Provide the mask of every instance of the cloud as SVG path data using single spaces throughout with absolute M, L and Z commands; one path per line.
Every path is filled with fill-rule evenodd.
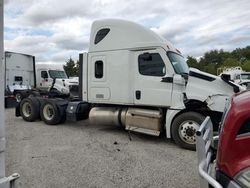
M 182 51 L 185 56 L 190 55 L 198 57 L 208 50 L 224 48 L 226 50 L 232 50 L 238 47 L 244 47 L 250 43 L 249 30 L 250 32 L 250 4 L 248 0 L 230 1 L 232 0 L 212 0 L 208 1 L 192 0 L 172 0 L 166 1 L 142 0 L 91 0 L 76 0 L 72 1 L 64 0 L 42 0 L 38 1 L 32 0 L 5 0 L 5 47 L 7 50 L 28 53 L 36 56 L 38 61 L 54 61 L 63 62 L 71 56 L 78 59 L 78 52 L 87 51 L 91 24 L 95 19 L 112 18 L 118 18 L 125 19 L 137 22 L 151 29 L 164 37 L 173 43 L 176 47 Z
M 72 50 L 82 50 L 87 48 L 88 46 L 89 38 L 85 37 L 77 38 L 73 35 L 57 34 L 55 34 L 52 38 L 53 43 L 59 48 L 61 49 Z

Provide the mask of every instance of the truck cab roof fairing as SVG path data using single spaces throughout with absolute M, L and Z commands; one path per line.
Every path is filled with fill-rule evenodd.
M 121 49 L 130 49 L 143 47 L 148 46 L 161 46 L 167 50 L 176 51 L 172 44 L 151 30 L 140 25 L 132 22 L 123 20 L 115 19 L 106 19 L 100 20 L 95 21 L 92 25 L 91 32 L 89 48 L 89 52 L 101 51 L 105 51 Z M 102 38 L 102 40 L 97 43 L 95 42 L 97 33 L 103 29 L 107 29 L 111 30 Z

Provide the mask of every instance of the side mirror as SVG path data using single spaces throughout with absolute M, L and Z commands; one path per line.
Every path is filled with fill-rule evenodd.
M 183 85 L 183 87 L 186 83 L 186 82 L 182 75 L 176 74 L 173 76 L 173 83 L 179 85 Z
M 64 88 L 66 86 L 65 81 L 65 79 L 62 79 L 63 84 Z
M 186 83 L 184 78 L 182 78 L 184 77 L 178 74 L 177 74 L 172 77 L 163 77 L 161 81 L 161 82 L 172 83 L 179 85 L 185 85 L 185 83 Z

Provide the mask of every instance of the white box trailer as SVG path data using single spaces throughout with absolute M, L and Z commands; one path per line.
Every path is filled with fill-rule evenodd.
M 6 51 L 5 54 L 4 58 L 5 64 L 5 99 L 6 105 L 11 100 L 7 100 L 13 98 L 18 101 L 22 100 L 20 95 L 21 91 L 28 90 L 36 87 L 35 66 L 35 57 L 31 55 L 24 54 L 13 52 Z
M 122 20 L 108 19 L 96 21 L 92 25 L 89 48 L 89 52 L 80 56 L 81 75 L 79 79 L 81 90 L 81 101 L 75 102 L 71 102 L 60 99 L 45 99 L 38 97 L 32 97 L 23 99 L 17 109 L 17 116 L 21 115 L 25 121 L 34 121 L 40 117 L 46 124 L 58 124 L 64 121 L 66 118 L 76 120 L 89 118 L 93 122 L 101 124 L 113 124 L 122 126 L 127 130 L 157 136 L 162 132 L 166 133 L 167 138 L 173 138 L 176 143 L 184 148 L 191 149 L 195 149 L 196 138 L 195 133 L 199 126 L 207 115 L 211 116 L 214 124 L 218 125 L 223 111 L 226 99 L 235 93 L 241 90 L 241 87 L 223 78 L 199 71 L 195 69 L 190 70 L 180 52 L 169 42 L 152 31 L 132 22 Z
M 35 87 L 35 71 L 34 73 L 35 67 L 35 57 L 31 55 L 24 54 L 13 52 L 5 52 L 5 67 L 6 73 L 5 71 L 6 80 L 5 84 L 7 89 L 8 87 L 11 92 L 14 92 L 15 88 L 15 86 L 31 88 L 29 87 Z

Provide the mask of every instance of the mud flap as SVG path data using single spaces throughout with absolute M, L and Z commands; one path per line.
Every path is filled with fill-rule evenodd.
M 20 109 L 20 104 L 19 102 L 16 106 L 15 115 L 16 117 L 20 117 L 21 116 Z
M 60 124 L 61 123 L 65 122 L 66 118 L 66 110 L 69 102 L 66 100 L 57 100 L 56 102 L 56 106 L 57 106 L 59 110 L 59 113 L 62 117 L 61 118 Z

